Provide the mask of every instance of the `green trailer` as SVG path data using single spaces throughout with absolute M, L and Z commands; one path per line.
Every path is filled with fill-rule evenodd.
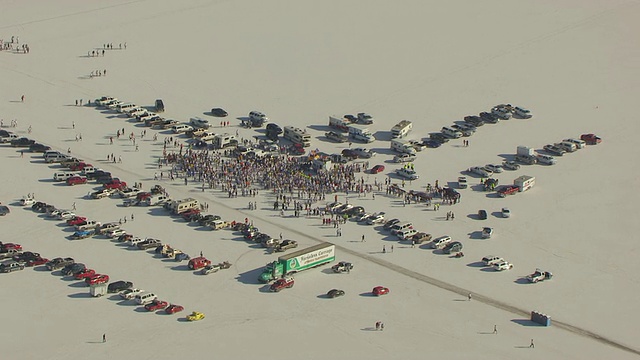
M 335 260 L 335 245 L 326 242 L 279 257 L 277 261 L 267 264 L 264 270 L 259 277 L 260 282 L 267 283 L 278 278 L 325 264 Z

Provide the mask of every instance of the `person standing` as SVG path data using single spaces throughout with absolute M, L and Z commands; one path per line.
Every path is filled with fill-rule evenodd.
M 106 334 L 103 334 L 102 338 L 102 342 L 105 343 L 106 341 Z
M 497 330 L 497 325 L 494 325 L 493 334 L 497 334 L 498 333 Z
M 361 242 L 365 242 L 365 236 L 363 233 L 361 240 Z
M 535 348 L 534 342 L 532 338 L 530 344 L 529 348 Z
M 22 95 L 21 98 L 21 102 L 24 102 L 25 96 L 26 95 Z
M 470 292 L 468 295 L 468 301 L 471 301 L 472 296 Z
M 76 204 L 75 201 L 72 205 L 72 210 L 74 210 L 75 212 L 76 208 Z

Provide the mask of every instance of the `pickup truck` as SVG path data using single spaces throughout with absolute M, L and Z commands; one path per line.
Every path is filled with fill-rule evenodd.
M 273 248 L 274 253 L 275 252 L 283 252 L 289 249 L 297 248 L 298 244 L 295 240 L 285 240 L 277 245 Z
M 97 221 L 93 220 L 89 221 L 87 221 L 83 224 L 79 225 L 76 225 L 76 230 L 81 231 L 89 230 L 91 229 L 95 229 L 101 226 L 101 223 Z
M 270 291 L 274 292 L 278 292 L 285 288 L 292 288 L 294 285 L 294 281 L 293 277 L 287 277 L 276 280 L 270 287 Z
M 416 156 L 408 154 L 398 154 L 400 155 L 395 155 L 393 159 L 394 162 L 399 163 L 411 162 L 415 161 L 416 157 Z
M 338 273 L 350 272 L 353 268 L 353 264 L 349 262 L 341 261 L 340 262 L 332 266 L 331 268 L 333 272 Z
M 73 258 L 68 257 L 66 258 L 55 258 L 50 261 L 47 263 L 45 265 L 49 271 L 51 271 L 62 268 L 75 262 Z
M 506 185 L 500 188 L 499 188 L 497 192 L 499 196 L 504 198 L 508 195 L 512 195 L 517 193 L 519 190 L 518 186 L 512 185 Z
M 162 245 L 161 241 L 156 239 L 146 239 L 136 245 L 138 249 L 142 250 L 146 250 L 152 248 Z
M 330 132 L 325 133 L 325 137 L 330 140 L 339 143 L 346 142 L 348 139 L 345 135 L 335 132 L 332 131 Z
M 533 283 L 537 283 L 537 282 L 552 278 L 552 272 L 542 271 L 540 268 L 536 269 L 534 273 L 531 274 L 526 277 L 529 282 Z
M 13 258 L 13 257 L 22 253 L 22 251 L 17 249 L 8 249 L 1 252 L 0 253 L 0 259 L 2 259 Z

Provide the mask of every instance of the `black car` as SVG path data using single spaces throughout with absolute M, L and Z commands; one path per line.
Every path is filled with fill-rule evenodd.
M 30 260 L 34 260 L 38 258 L 40 258 L 40 254 L 27 251 L 13 256 L 13 260 L 19 262 L 26 262 Z
M 75 275 L 77 273 L 86 269 L 85 265 L 81 263 L 74 263 L 64 267 L 61 271 L 63 275 L 67 276 L 71 275 Z
M 474 116 L 468 116 L 464 117 L 464 121 L 476 127 L 482 126 L 484 124 L 484 120 L 478 116 L 472 115 Z
M 426 146 L 430 148 L 437 148 L 441 146 L 443 144 L 438 141 L 432 139 L 430 140 L 423 141 L 419 144 Z
M 280 134 L 283 132 L 282 128 L 278 125 L 274 123 L 269 123 L 268 125 L 267 123 L 266 130 L 269 132 Z
M 354 123 L 357 123 L 358 119 L 357 116 L 349 114 L 345 114 L 347 115 L 342 116 L 346 119 Z
M 47 204 L 43 202 L 37 201 L 39 202 L 34 203 L 31 207 L 32 210 L 36 211 L 40 211 L 40 209 L 46 206 L 47 206 Z
M 358 157 L 357 153 L 355 152 L 351 149 L 345 149 L 341 151 L 342 156 L 343 156 L 352 160 L 357 159 Z
M 25 137 L 23 137 L 21 138 L 12 140 L 11 142 L 11 146 L 14 147 L 28 147 L 34 144 L 35 144 L 35 140 L 32 140 Z
M 4 130 L 0 130 L 0 137 L 8 137 L 11 133 L 11 132 Z
M 356 206 L 344 212 L 348 217 L 355 217 L 364 215 L 366 211 L 365 211 L 364 207 L 360 206 Z
M 86 177 L 89 179 L 96 179 L 102 177 L 110 177 L 112 173 L 101 170 L 97 170 L 95 171 L 90 173 L 86 173 Z
M 157 99 L 155 102 L 155 108 L 156 112 L 163 112 L 165 109 L 165 107 L 162 99 Z
M 228 116 L 228 114 L 224 109 L 220 108 L 213 108 L 211 109 L 211 113 L 213 116 L 220 117 L 224 117 Z
M 9 207 L 2 205 L 0 205 L 0 216 L 4 216 L 10 213 L 10 211 Z
M 35 143 L 29 146 L 29 150 L 32 152 L 44 152 L 51 149 L 51 147 L 43 144 L 37 143 Z
M 95 179 L 98 184 L 104 184 L 109 183 L 113 181 L 118 179 L 119 178 L 114 178 L 109 174 L 110 175 L 106 175 L 100 176 L 96 178 Z
M 487 218 L 487 212 L 484 210 L 479 210 L 478 213 L 478 219 L 482 220 L 486 220 Z
M 394 225 L 400 222 L 400 219 L 396 219 L 398 218 L 394 219 L 393 219 L 386 221 L 384 225 L 383 224 L 383 229 L 387 230 L 391 229 Z
M 462 250 L 463 246 L 461 242 L 455 241 L 457 242 L 452 242 L 446 245 L 444 249 L 443 248 L 443 252 L 447 254 L 456 253 Z
M 253 241 L 257 243 L 262 243 L 272 238 L 267 234 L 265 233 L 260 233 L 258 234 L 252 238 Z
M 498 122 L 499 120 L 498 116 L 488 112 L 481 112 L 479 115 L 482 120 L 487 123 L 491 123 L 494 124 Z
M 346 295 L 344 294 L 346 293 L 342 290 L 338 289 L 331 289 L 327 294 L 327 295 L 329 298 L 333 298 Z
M 110 283 L 107 288 L 107 292 L 110 293 L 114 293 L 122 291 L 133 287 L 133 283 L 128 281 L 115 281 L 117 282 Z
M 450 140 L 448 137 L 441 133 L 430 133 L 429 135 L 430 139 L 438 142 L 441 144 L 448 142 Z

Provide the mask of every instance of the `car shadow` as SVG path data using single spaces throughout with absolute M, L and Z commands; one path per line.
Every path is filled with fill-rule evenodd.
M 515 280 L 514 283 L 519 284 L 533 284 L 524 276 Z
M 171 267 L 172 270 L 182 271 L 186 271 L 190 270 L 188 266 L 189 265 L 179 265 Z
M 258 279 L 263 270 L 262 268 L 258 268 L 242 273 L 238 274 L 236 278 L 237 281 L 244 284 L 262 284 Z
M 373 293 L 369 292 L 362 292 L 364 293 L 360 293 L 359 296 L 364 297 L 376 298 L 378 296 L 373 295 Z
M 468 234 L 470 239 L 482 239 L 482 231 L 474 231 Z
M 82 293 L 69 294 L 68 296 L 70 298 L 92 298 L 93 296 L 88 292 L 84 292 Z
M 479 268 L 487 266 L 481 261 L 475 261 L 477 262 L 468 263 L 467 265 L 468 267 L 472 267 Z

